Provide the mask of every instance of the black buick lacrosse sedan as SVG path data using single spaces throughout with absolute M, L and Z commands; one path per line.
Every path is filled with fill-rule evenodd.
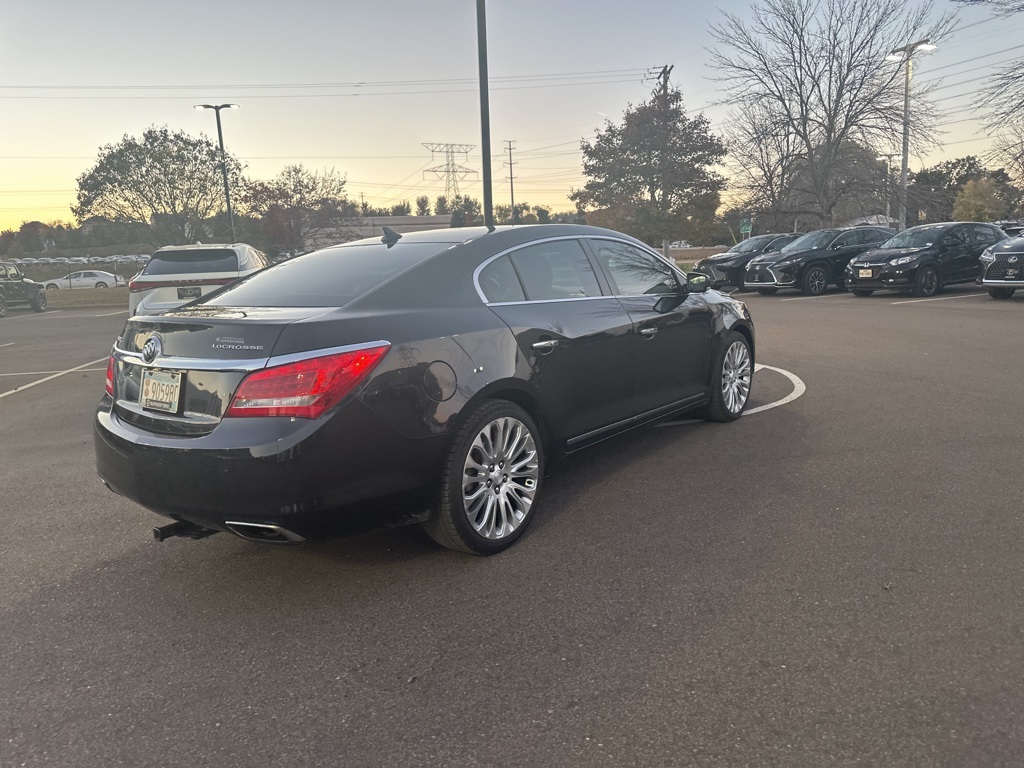
M 754 358 L 754 327 L 745 305 L 707 288 L 706 276 L 684 274 L 640 242 L 613 231 L 571 224 L 516 227 L 449 229 L 356 241 L 293 258 L 164 315 L 132 317 L 114 346 L 94 427 L 98 474 L 111 489 L 177 522 L 155 529 L 158 538 L 174 535 L 198 537 L 222 530 L 259 541 L 298 541 L 317 536 L 354 510 L 403 511 L 447 547 L 480 554 L 496 553 L 518 540 L 537 511 L 548 461 L 633 427 L 691 409 L 716 422 L 740 417 L 749 398 Z

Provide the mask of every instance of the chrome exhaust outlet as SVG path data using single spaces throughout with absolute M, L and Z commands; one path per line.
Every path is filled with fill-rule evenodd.
M 278 525 L 264 524 L 236 521 L 225 521 L 224 525 L 226 529 L 242 538 L 250 541 L 266 543 L 299 543 L 305 541 L 303 537 Z

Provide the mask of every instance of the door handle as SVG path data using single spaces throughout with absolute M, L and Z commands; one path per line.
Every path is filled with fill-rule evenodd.
M 544 341 L 539 341 L 532 344 L 532 348 L 536 350 L 549 351 L 560 345 L 558 340 L 542 340 Z
M 658 333 L 658 328 L 654 327 L 648 327 L 640 330 L 640 334 L 645 337 L 649 339 L 654 337 Z

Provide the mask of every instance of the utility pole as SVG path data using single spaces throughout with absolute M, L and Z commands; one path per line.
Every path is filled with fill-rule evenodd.
M 491 165 L 490 118 L 489 113 L 489 87 L 486 32 L 486 0 L 477 0 L 476 5 L 478 49 L 479 88 L 480 100 L 483 188 L 483 211 L 485 224 L 490 230 L 494 229 Z
M 662 68 L 657 78 L 660 84 L 660 90 L 663 97 L 667 96 L 668 92 L 669 75 L 674 68 L 674 65 L 664 65 Z
M 508 164 L 509 168 L 510 198 L 511 200 L 511 215 L 512 225 L 518 224 L 518 216 L 515 204 L 514 191 L 514 181 L 512 153 L 513 153 L 513 140 L 506 140 L 509 158 Z
M 894 153 L 879 156 L 877 159 L 885 161 L 884 171 L 885 175 L 884 192 L 885 204 L 886 228 L 891 225 L 890 169 L 892 164 L 892 159 L 897 155 Z

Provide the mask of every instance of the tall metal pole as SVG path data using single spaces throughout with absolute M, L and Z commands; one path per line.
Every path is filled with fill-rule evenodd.
M 910 116 L 910 94 L 912 71 L 912 57 L 913 49 L 906 51 L 905 72 L 905 86 L 902 143 L 902 155 L 898 229 L 902 230 L 906 228 L 907 208 L 907 196 L 908 180 Z
M 511 219 L 512 225 L 517 224 L 517 215 L 514 196 L 514 177 L 513 166 L 514 164 L 512 159 L 513 155 L 513 143 L 510 139 L 508 142 L 509 164 L 510 199 L 511 201 Z
M 221 109 L 235 109 L 239 105 L 233 104 L 222 104 L 218 105 L 206 104 L 200 104 L 193 107 L 197 110 L 206 109 L 211 109 L 215 111 L 219 145 L 221 165 L 227 210 L 231 233 L 231 238 L 232 242 L 236 242 L 236 237 L 235 228 L 231 203 L 228 176 L 226 165 L 226 154 L 223 137 L 220 113 Z
M 494 228 L 492 189 L 491 156 L 487 57 L 485 0 L 476 0 L 477 14 L 479 80 L 481 123 L 481 142 L 483 174 L 484 215 L 485 225 L 490 229 Z

